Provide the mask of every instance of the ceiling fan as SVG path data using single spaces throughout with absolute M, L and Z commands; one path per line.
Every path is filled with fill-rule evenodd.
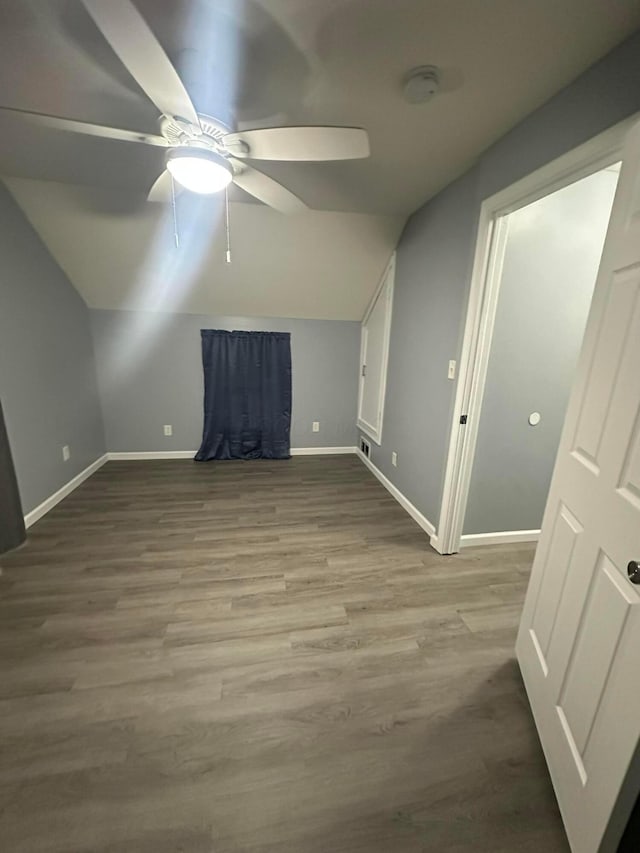
M 178 74 L 148 25 L 131 0 L 83 0 L 84 5 L 110 46 L 139 85 L 160 111 L 160 133 L 156 135 L 115 128 L 36 113 L 3 108 L 0 113 L 18 114 L 29 121 L 52 128 L 123 141 L 131 141 L 167 148 L 166 168 L 151 187 L 148 197 L 149 201 L 163 201 L 170 198 L 173 180 L 181 187 L 196 193 L 210 194 L 223 190 L 232 182 L 264 203 L 284 213 L 294 213 L 306 208 L 304 202 L 281 184 L 248 164 L 246 160 L 326 161 L 365 158 L 370 154 L 367 132 L 360 128 L 315 126 L 262 128 L 235 132 L 213 117 L 198 114 Z

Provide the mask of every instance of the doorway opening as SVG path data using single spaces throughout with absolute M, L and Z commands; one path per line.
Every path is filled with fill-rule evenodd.
M 482 206 L 470 296 L 438 531 L 430 542 L 441 554 L 455 553 L 461 546 L 537 540 L 574 372 L 579 355 L 618 178 L 622 141 L 629 125 L 625 122 L 485 201 Z
M 539 534 L 572 383 L 583 339 L 619 174 L 619 162 L 585 177 L 505 216 L 503 245 L 500 258 L 499 289 L 461 542 L 463 546 L 505 539 L 535 540 Z

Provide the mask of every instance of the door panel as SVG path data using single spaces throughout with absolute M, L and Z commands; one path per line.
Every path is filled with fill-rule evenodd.
M 583 530 L 582 525 L 564 505 L 560 504 L 551 540 L 549 552 L 554 554 L 553 564 L 550 569 L 548 558 L 544 566 L 544 575 L 533 617 L 532 631 L 539 649 L 542 666 L 547 669 L 546 657 L 563 595 L 563 589 L 569 573 L 577 541 Z
M 606 555 L 601 553 L 598 559 L 595 577 L 583 614 L 581 626 L 560 693 L 558 704 L 566 719 L 578 752 L 583 755 L 605 685 L 610 667 L 633 599 L 627 592 L 628 583 L 622 578 L 614 565 Z
M 369 316 L 364 333 L 366 334 L 365 359 L 366 374 L 364 378 L 362 396 L 360 416 L 361 420 L 373 430 L 378 431 L 380 418 L 383 360 L 387 302 L 385 289 L 383 288 Z
M 640 559 L 640 128 L 637 124 L 627 139 L 621 174 L 579 365 L 561 441 L 517 643 L 519 661 L 573 853 L 606 853 L 615 849 L 615 840 L 604 833 L 634 752 L 640 741 L 640 678 L 636 659 L 640 643 L 640 587 L 632 584 L 627 575 L 627 562 Z
M 599 451 L 603 435 L 611 409 L 611 398 L 614 391 L 615 381 L 619 373 L 621 360 L 631 344 L 634 310 L 637 306 L 639 277 L 637 269 L 632 269 L 619 276 L 614 276 L 610 286 L 609 300 L 602 325 L 600 340 L 592 361 L 587 379 L 588 383 L 578 424 L 573 452 L 577 459 L 592 467 L 594 475 L 599 471 Z
M 628 501 L 634 510 L 640 510 L 640 414 L 636 420 L 632 439 L 630 443 L 626 462 L 623 468 L 623 472 L 618 484 L 618 489 L 622 498 Z
M 361 372 L 359 388 L 357 423 L 359 427 L 380 444 L 382 430 L 392 305 L 393 285 L 395 263 L 392 257 L 379 291 L 363 322 L 361 336 Z

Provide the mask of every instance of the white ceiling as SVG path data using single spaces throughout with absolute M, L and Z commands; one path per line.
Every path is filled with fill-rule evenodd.
M 640 26 L 640 3 L 631 0 L 290 0 L 138 0 L 138 5 L 176 65 L 182 67 L 185 47 L 198 50 L 197 78 L 185 81 L 199 109 L 244 127 L 277 124 L 351 124 L 368 129 L 373 153 L 369 160 L 322 164 L 260 164 L 317 210 L 343 213 L 307 213 L 298 221 L 277 216 L 236 191 L 234 209 L 236 256 L 233 272 L 221 265 L 216 236 L 182 310 L 260 313 L 259 306 L 271 305 L 270 314 L 354 318 L 376 286 L 397 232 L 397 223 L 469 167 L 483 149 Z M 138 265 L 148 257 L 161 211 L 147 209 L 139 201 L 162 168 L 162 151 L 140 145 L 80 137 L 0 117 L 0 174 L 37 180 L 10 186 L 48 246 L 89 303 L 114 308 L 126 303 L 142 272 Z M 2 0 L 0 7 L 0 72 L 2 105 L 147 131 L 155 130 L 156 111 L 116 59 L 77 0 Z M 410 106 L 401 98 L 401 80 L 407 69 L 419 64 L 436 64 L 443 69 L 443 91 L 425 106 Z M 87 245 L 103 253 L 105 270 L 96 271 L 87 260 Z M 72 191 L 51 183 L 85 185 L 84 191 Z

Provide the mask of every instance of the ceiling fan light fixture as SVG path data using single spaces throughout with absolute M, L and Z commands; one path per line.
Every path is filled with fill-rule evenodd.
M 223 190 L 230 184 L 233 178 L 233 171 L 231 166 L 225 158 L 216 152 L 206 149 L 185 147 L 172 149 L 167 156 L 167 169 L 175 180 L 186 189 L 193 192 L 206 195 L 215 193 Z

